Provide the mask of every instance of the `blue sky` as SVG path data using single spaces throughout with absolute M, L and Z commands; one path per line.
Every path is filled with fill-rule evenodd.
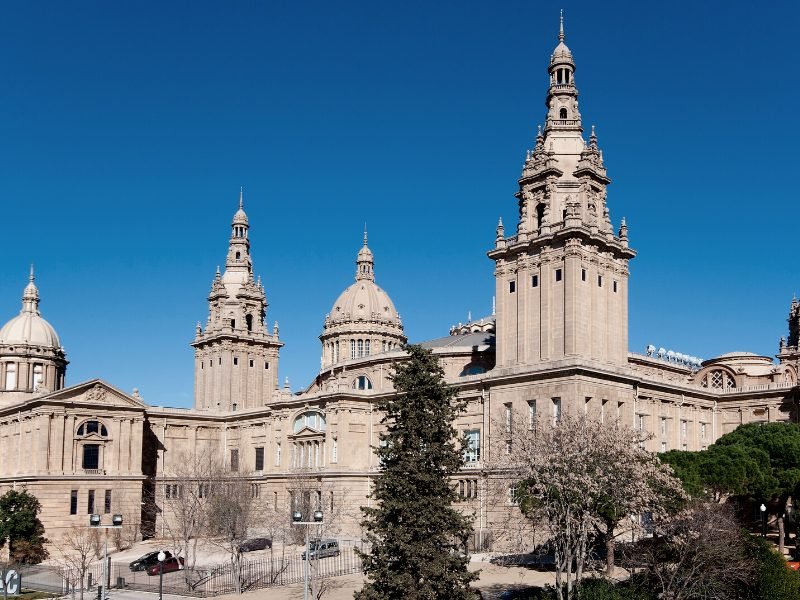
M 391 294 L 412 342 L 446 335 L 451 324 L 490 312 L 493 290 L 492 264 L 486 257 L 499 215 L 511 230 L 516 222 L 516 185 L 524 155 L 545 115 L 546 67 L 557 36 L 559 4 L 539 2 L 49 2 L 4 2 L 0 22 L 0 193 L 3 237 L 0 258 L 0 322 L 17 314 L 29 263 L 36 263 L 43 315 L 57 328 L 70 360 L 68 384 L 98 376 L 129 392 L 136 386 L 150 404 L 191 405 L 194 324 L 207 318 L 206 298 L 217 264 L 223 263 L 240 184 L 244 186 L 256 273 L 262 275 L 270 305 L 267 319 L 280 322 L 284 342 L 279 372 L 298 390 L 319 370 L 319 335 L 326 311 L 352 279 L 363 225 L 367 221 L 378 282 Z M 608 199 L 615 227 L 625 215 L 632 245 L 640 254 L 630 265 L 630 348 L 641 352 L 648 342 L 706 358 L 728 351 L 745 350 L 772 355 L 785 332 L 789 301 L 799 287 L 797 206 L 798 84 L 796 35 L 800 13 L 796 3 L 677 2 L 665 3 L 565 2 L 567 42 L 577 61 L 576 77 L 585 127 L 595 124 L 612 183 Z

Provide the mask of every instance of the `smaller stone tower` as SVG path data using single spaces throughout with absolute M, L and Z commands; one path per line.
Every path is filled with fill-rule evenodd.
M 195 409 L 233 411 L 264 406 L 272 399 L 278 385 L 278 366 L 279 350 L 283 343 L 279 341 L 277 321 L 271 333 L 267 328 L 266 319 L 267 301 L 261 280 L 254 281 L 250 252 L 249 223 L 243 208 L 243 197 L 240 191 L 239 207 L 233 219 L 224 275 L 218 269 L 209 294 L 209 317 L 204 331 L 198 322 L 195 338 L 191 345 L 195 348 Z
M 0 329 L 0 402 L 16 402 L 64 388 L 65 383 L 65 372 L 68 363 L 64 349 L 54 328 L 41 315 L 39 308 L 39 292 L 35 282 L 33 266 L 31 266 L 29 281 L 23 292 L 21 313 L 9 321 Z
M 781 337 L 779 345 L 779 352 L 777 357 L 782 365 L 791 366 L 796 376 L 800 365 L 800 303 L 797 298 L 793 298 L 790 307 L 788 319 L 789 330 L 788 333 L 788 338 Z

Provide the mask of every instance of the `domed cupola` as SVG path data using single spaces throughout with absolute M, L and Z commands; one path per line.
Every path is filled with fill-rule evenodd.
M 35 392 L 40 394 L 63 388 L 67 362 L 65 353 L 55 329 L 41 315 L 39 309 L 39 293 L 35 283 L 33 267 L 31 267 L 29 282 L 23 292 L 21 313 L 0 328 L 0 400 L 19 401 L 31 396 Z
M 406 343 L 401 320 L 388 294 L 375 283 L 373 254 L 367 245 L 367 235 L 365 230 L 363 246 L 357 254 L 355 283 L 350 286 L 337 298 L 330 312 L 326 317 L 320 339 L 322 343 L 322 365 L 323 369 L 347 360 L 364 358 L 394 349 Z

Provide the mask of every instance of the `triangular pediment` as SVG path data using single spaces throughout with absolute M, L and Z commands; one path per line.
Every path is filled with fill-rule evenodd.
M 296 438 L 301 437 L 311 437 L 320 436 L 324 437 L 325 433 L 324 431 L 319 431 L 306 426 L 301 429 L 301 430 L 290 435 L 290 437 Z
M 40 400 L 63 401 L 77 402 L 101 406 L 112 406 L 146 408 L 146 404 L 141 399 L 129 395 L 101 380 L 94 379 L 49 394 Z

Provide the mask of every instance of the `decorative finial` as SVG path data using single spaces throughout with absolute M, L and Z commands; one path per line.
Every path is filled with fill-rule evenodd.
M 496 314 L 496 296 L 493 296 L 492 301 L 492 316 L 495 316 Z
M 542 129 L 541 124 L 538 124 L 537 127 L 537 137 L 540 137 L 542 134 Z
M 31 263 L 30 268 L 29 281 L 32 282 L 35 280 L 34 269 L 34 265 L 32 264 Z
M 242 210 L 243 208 L 243 186 L 240 186 L 240 190 L 239 209 Z
M 564 31 L 563 9 L 561 9 L 560 14 L 560 25 L 559 38 L 558 36 L 559 42 L 563 42 L 565 38 Z
M 468 311 L 467 323 L 471 323 L 472 321 L 471 311 Z
M 367 225 L 365 221 L 364 226 L 363 244 L 366 248 L 367 244 Z
M 596 137 L 595 130 L 595 125 L 592 125 L 591 128 L 591 137 Z

